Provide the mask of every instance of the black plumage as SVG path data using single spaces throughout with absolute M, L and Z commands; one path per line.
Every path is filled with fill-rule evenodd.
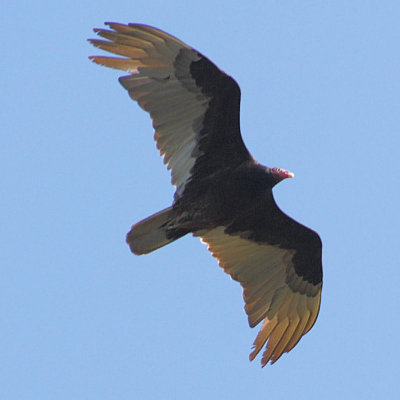
M 317 233 L 293 220 L 279 209 L 274 199 L 272 189 L 278 183 L 294 174 L 279 168 L 265 167 L 254 160 L 243 142 L 240 130 L 240 89 L 236 82 L 201 54 L 174 37 L 155 28 L 139 24 L 107 23 L 112 30 L 94 29 L 105 40 L 91 39 L 91 44 L 123 57 L 94 56 L 90 58 L 98 64 L 127 71 L 129 75 L 120 78 L 121 83 L 131 96 L 152 118 L 157 146 L 172 175 L 172 182 L 176 187 L 173 205 L 135 224 L 127 236 L 127 241 L 134 254 L 147 254 L 189 233 L 201 238 L 224 270 L 242 285 L 246 312 L 252 327 L 263 321 L 261 329 L 254 343 L 254 349 L 250 356 L 251 361 L 266 344 L 262 359 L 263 366 L 269 361 L 274 362 L 285 352 L 290 351 L 315 322 L 319 311 L 322 285 L 321 241 Z

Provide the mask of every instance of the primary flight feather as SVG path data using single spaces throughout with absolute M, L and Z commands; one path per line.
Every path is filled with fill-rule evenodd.
M 293 220 L 282 212 L 275 203 L 272 188 L 283 179 L 293 177 L 292 173 L 282 169 L 263 166 L 252 157 L 243 142 L 240 130 L 240 89 L 236 82 L 200 53 L 176 38 L 158 29 L 140 24 L 107 23 L 110 29 L 94 29 L 102 39 L 90 39 L 92 45 L 123 57 L 90 56 L 95 63 L 129 72 L 119 80 L 129 94 L 152 118 L 157 146 L 172 176 L 171 181 L 176 188 L 173 205 L 133 225 L 126 240 L 134 254 L 147 254 L 189 233 L 201 238 L 224 271 L 242 285 L 246 311 L 250 326 L 262 325 L 254 343 L 250 361 L 265 347 L 261 362 L 263 366 L 280 358 L 283 353 L 290 351 L 313 326 L 319 312 L 322 284 L 321 241 L 317 233 Z

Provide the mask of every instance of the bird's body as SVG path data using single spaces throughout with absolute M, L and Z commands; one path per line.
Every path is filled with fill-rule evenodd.
M 228 224 L 234 219 L 256 207 L 258 202 L 261 202 L 268 198 L 272 198 L 272 184 L 271 177 L 264 168 L 254 162 L 249 161 L 242 164 L 233 169 L 223 170 L 199 181 L 195 181 L 188 184 L 184 192 L 175 199 L 174 206 L 178 213 L 186 213 L 190 214 L 190 218 L 202 228 L 202 220 L 207 225 L 219 226 L 220 225 Z
M 240 89 L 236 82 L 198 52 L 172 36 L 146 25 L 108 23 L 113 30 L 94 30 L 108 41 L 92 39 L 94 45 L 125 57 L 91 57 L 96 63 L 128 71 L 130 75 L 120 78 L 120 82 L 145 111 L 149 112 L 152 119 L 157 145 L 172 175 L 172 182 L 176 187 L 173 205 L 135 224 L 127 236 L 127 241 L 134 254 L 147 254 L 189 233 L 200 238 L 218 260 L 221 267 L 243 286 L 246 312 L 252 327 L 263 321 L 263 325 L 255 341 L 252 360 L 267 342 L 261 365 L 270 361 L 275 362 L 283 353 L 291 350 L 305 333 L 311 329 L 319 312 L 322 278 L 321 254 L 322 246 L 319 235 L 285 215 L 275 203 L 272 188 L 281 180 L 294 176 L 290 172 L 277 168 L 264 167 L 251 156 L 243 142 L 240 131 Z

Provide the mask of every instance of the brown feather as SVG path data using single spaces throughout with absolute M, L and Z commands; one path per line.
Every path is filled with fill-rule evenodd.
M 295 252 L 263 243 L 256 243 L 238 236 L 225 234 L 225 227 L 219 227 L 212 230 L 197 233 L 207 245 L 213 256 L 217 258 L 221 267 L 241 283 L 244 289 L 245 310 L 248 315 L 250 326 L 255 326 L 264 318 L 263 325 L 254 342 L 254 348 L 250 355 L 250 360 L 254 359 L 263 346 L 267 343 L 261 362 L 264 367 L 269 361 L 275 362 L 286 352 L 290 351 L 307 331 L 312 327 L 318 314 L 321 290 L 321 284 L 318 289 L 313 289 L 311 296 L 295 291 L 288 285 L 288 281 L 300 279 L 291 265 Z

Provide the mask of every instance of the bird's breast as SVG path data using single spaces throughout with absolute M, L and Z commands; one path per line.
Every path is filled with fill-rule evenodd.
M 188 185 L 183 194 L 176 202 L 175 208 L 186 215 L 190 216 L 192 220 L 213 222 L 214 226 L 228 223 L 244 212 L 254 208 L 257 203 L 265 197 L 266 192 L 271 192 L 271 188 L 266 180 L 263 171 L 261 174 L 248 169 L 239 169 L 230 171 L 199 181 L 195 181 Z

